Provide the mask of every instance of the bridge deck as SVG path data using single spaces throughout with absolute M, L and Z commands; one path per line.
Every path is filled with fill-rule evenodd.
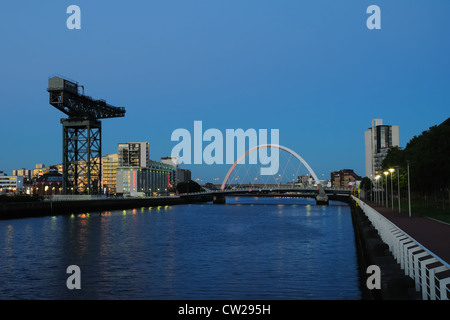
M 275 187 L 273 188 L 239 188 L 224 190 L 211 190 L 204 192 L 185 194 L 181 194 L 180 197 L 188 199 L 203 199 L 203 198 L 220 196 L 224 197 L 231 196 L 242 196 L 265 197 L 294 197 L 317 198 L 320 194 L 320 190 L 316 188 L 303 188 L 281 187 Z M 348 189 L 334 188 L 325 188 L 324 191 L 329 200 L 334 200 L 347 202 L 352 192 Z M 326 198 L 324 202 L 329 202 Z M 323 199 L 319 200 L 323 202 Z
M 296 192 L 301 193 L 319 193 L 319 188 L 309 188 L 287 187 L 273 186 L 275 187 L 255 187 L 237 188 L 233 188 L 222 190 L 211 190 L 197 193 L 197 194 L 204 193 L 220 194 L 237 193 L 245 193 L 270 192 L 289 193 L 287 192 L 294 193 Z M 348 188 L 324 188 L 325 193 L 330 194 L 351 194 L 352 190 Z

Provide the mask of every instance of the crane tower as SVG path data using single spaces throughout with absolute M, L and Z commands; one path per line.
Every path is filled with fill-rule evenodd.
M 99 119 L 121 117 L 125 117 L 125 108 L 112 106 L 100 99 L 96 100 L 91 97 L 84 95 L 84 87 L 73 81 L 68 80 L 55 76 L 48 80 L 49 101 L 51 105 L 66 114 L 68 118 L 61 119 L 63 130 L 63 167 L 62 194 L 96 194 L 101 193 L 101 147 L 102 143 L 101 126 Z M 81 94 L 79 91 L 80 87 L 82 90 Z

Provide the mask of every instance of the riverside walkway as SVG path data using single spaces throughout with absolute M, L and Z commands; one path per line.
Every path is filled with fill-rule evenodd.
M 442 222 L 426 217 L 409 217 L 408 212 L 398 212 L 398 209 L 391 209 L 376 203 L 365 202 L 413 238 L 423 246 L 440 258 L 450 266 L 450 224 Z
M 391 253 L 406 275 L 414 280 L 416 292 L 421 292 L 423 300 L 450 300 L 450 225 L 427 217 L 415 216 L 409 217 L 408 212 L 399 212 L 385 206 L 371 202 L 366 202 L 353 197 L 378 233 L 384 243 L 388 246 Z

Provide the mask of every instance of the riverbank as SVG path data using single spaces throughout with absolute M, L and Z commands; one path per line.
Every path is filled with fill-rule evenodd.
M 406 276 L 400 266 L 390 252 L 387 245 L 382 241 L 377 231 L 355 201 L 349 200 L 351 212 L 358 258 L 362 298 L 370 300 L 411 300 L 420 299 L 419 293 L 414 290 L 414 282 L 410 277 Z M 64 215 L 76 213 L 87 213 L 123 209 L 175 205 L 191 203 L 193 199 L 188 200 L 178 197 L 161 197 L 159 198 L 112 198 L 89 200 L 42 201 L 34 202 L 16 202 L 0 204 L 0 219 L 13 219 L 48 216 Z M 366 281 L 369 275 L 366 271 L 369 265 L 378 265 L 381 270 L 381 290 L 367 290 Z
M 360 269 L 361 289 L 364 300 L 420 300 L 420 293 L 415 291 L 415 284 L 413 280 L 405 274 L 389 250 L 388 245 L 383 242 L 377 231 L 364 213 L 355 201 L 350 201 L 349 204 L 351 208 L 358 259 Z M 366 281 L 370 275 L 366 271 L 371 264 L 380 267 L 381 273 L 381 289 L 374 289 L 370 290 L 367 288 Z
M 152 198 L 111 198 L 87 200 L 42 201 L 26 202 L 8 202 L 0 203 L 0 219 L 14 219 L 72 214 L 77 213 L 84 213 L 98 211 L 106 211 L 122 209 L 127 209 L 143 207 L 149 207 L 184 204 L 190 203 L 186 199 L 178 197 L 156 197 Z

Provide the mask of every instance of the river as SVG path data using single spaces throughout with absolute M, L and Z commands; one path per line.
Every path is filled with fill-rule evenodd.
M 183 299 L 225 299 L 320 300 L 361 299 L 357 258 L 350 209 L 348 205 L 331 201 L 329 206 L 316 206 L 314 200 L 297 198 L 262 198 L 240 197 L 227 199 L 227 205 L 197 204 L 133 209 L 49 217 L 8 220 L 0 221 L 0 299 L 157 299 L 162 300 Z M 71 265 L 79 266 L 81 289 L 68 290 L 66 282 L 70 275 L 66 268 Z

